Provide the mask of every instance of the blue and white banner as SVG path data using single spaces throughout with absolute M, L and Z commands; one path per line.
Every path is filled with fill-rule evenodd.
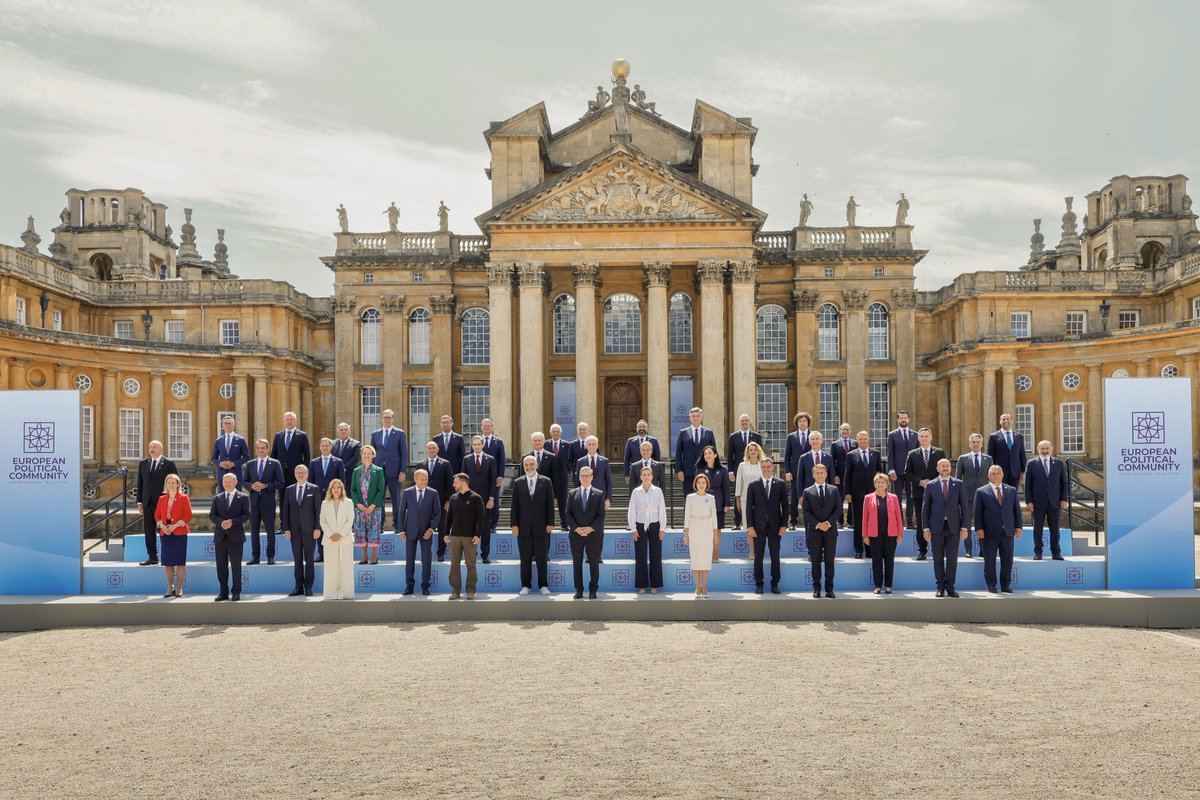
M 0 391 L 0 506 L 5 510 L 0 526 L 0 595 L 75 594 L 81 593 L 81 403 L 79 391 Z
M 561 426 L 564 432 L 563 437 L 568 440 L 574 438 L 576 423 L 576 380 L 572 378 L 557 377 L 552 383 L 553 397 L 553 421 Z
M 1194 523 L 1193 518 L 1192 385 L 1191 378 L 1127 378 L 1105 380 L 1105 496 L 1107 527 L 1107 577 L 1109 589 L 1195 589 Z
M 670 383 L 670 419 L 672 440 L 669 446 L 673 453 L 674 445 L 673 437 L 683 428 L 690 425 L 689 411 L 694 405 L 693 379 L 689 376 L 673 376 Z

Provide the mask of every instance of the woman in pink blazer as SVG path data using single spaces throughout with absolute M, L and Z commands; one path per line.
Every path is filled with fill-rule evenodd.
M 865 498 L 863 505 L 863 516 L 862 533 L 867 539 L 872 561 L 872 570 L 875 594 L 892 593 L 895 554 L 898 544 L 903 542 L 904 528 L 899 496 L 887 491 L 890 482 L 886 474 L 879 473 L 874 478 L 875 492 Z

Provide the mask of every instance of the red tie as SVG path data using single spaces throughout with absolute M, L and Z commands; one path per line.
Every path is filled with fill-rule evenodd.
M 948 481 L 943 480 L 942 482 L 943 496 L 945 501 L 948 501 Z
M 1003 505 L 1002 496 L 1002 489 L 997 486 L 996 492 L 996 496 L 998 504 Z
M 590 460 L 590 467 L 593 471 L 594 473 L 596 465 L 595 462 L 595 457 L 593 456 Z

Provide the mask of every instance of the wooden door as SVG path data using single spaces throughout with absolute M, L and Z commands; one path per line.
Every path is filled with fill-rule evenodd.
M 615 464 L 623 461 L 625 444 L 628 438 L 636 433 L 637 422 L 642 418 L 642 404 L 641 381 L 637 378 L 610 378 L 607 383 L 605 394 L 605 439 L 603 443 L 603 453 Z

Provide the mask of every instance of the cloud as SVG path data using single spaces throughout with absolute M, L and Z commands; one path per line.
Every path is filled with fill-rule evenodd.
M 201 94 L 212 94 L 224 103 L 250 108 L 257 107 L 274 96 L 274 92 L 266 82 L 260 79 L 251 79 L 232 84 L 220 86 L 205 85 L 201 87 Z
M 843 23 L 884 25 L 907 22 L 976 22 L 1018 15 L 1029 9 L 1028 0 L 804 0 L 790 4 L 792 12 L 803 19 Z
M 900 116 L 893 116 L 884 121 L 883 126 L 885 130 L 900 132 L 910 132 L 922 129 L 928 127 L 931 123 L 927 121 L 907 118 Z

